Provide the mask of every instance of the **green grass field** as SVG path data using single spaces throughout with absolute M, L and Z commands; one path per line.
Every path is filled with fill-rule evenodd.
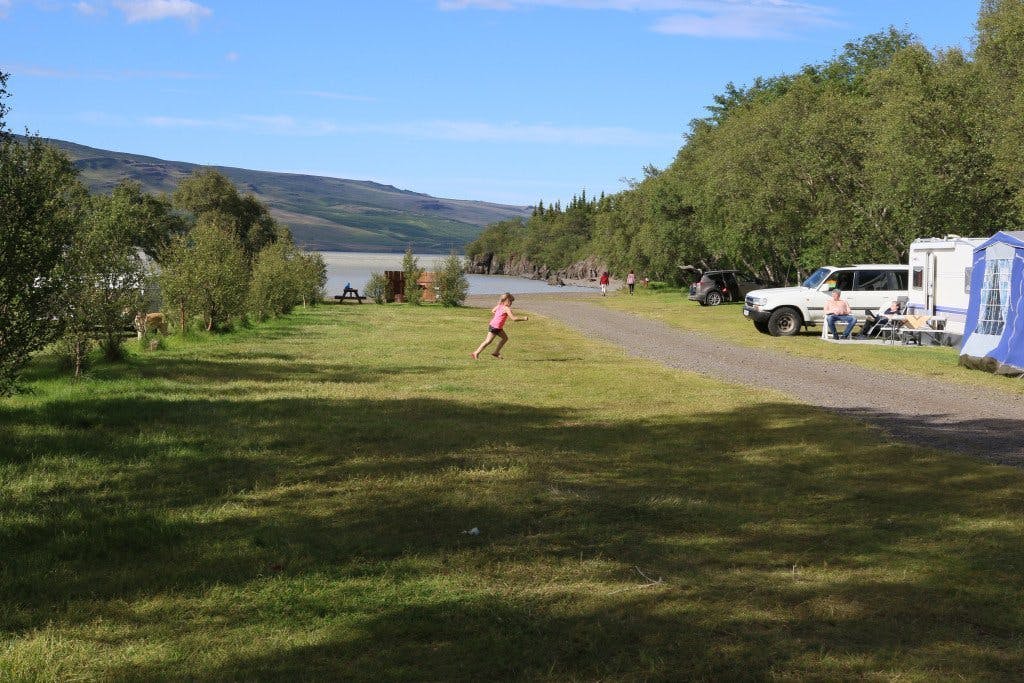
M 588 679 L 1017 679 L 1024 675 L 1024 476 L 1018 471 L 882 440 L 876 431 L 765 392 L 740 389 L 632 359 L 536 317 L 511 325 L 506 361 L 468 359 L 486 328 L 487 312 L 426 307 L 327 306 L 229 336 L 169 341 L 167 350 L 135 355 L 126 366 L 99 365 L 79 383 L 57 376 L 45 358 L 32 368 L 26 392 L 0 404 L 0 680 Z
M 705 308 L 687 299 L 685 294 L 674 288 L 651 290 L 637 288 L 634 297 L 621 290 L 605 298 L 595 298 L 595 302 L 619 310 L 632 312 L 684 330 L 703 333 L 735 344 L 820 359 L 854 364 L 878 371 L 922 376 L 955 383 L 1024 395 L 1024 379 L 1002 377 L 958 366 L 958 349 L 954 347 L 929 347 L 894 345 L 833 344 L 820 340 L 821 327 L 814 327 L 793 337 L 773 337 L 757 332 L 750 321 L 742 317 L 742 304 L 734 303 Z

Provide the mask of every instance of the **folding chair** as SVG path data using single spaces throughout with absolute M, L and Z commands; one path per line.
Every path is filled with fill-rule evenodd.
M 896 320 L 890 317 L 881 325 L 874 325 L 869 336 L 878 339 L 880 338 L 891 343 L 895 343 L 898 332 L 905 322 L 902 320 Z M 903 316 L 906 312 L 908 296 L 901 296 L 896 299 L 898 306 L 897 315 Z

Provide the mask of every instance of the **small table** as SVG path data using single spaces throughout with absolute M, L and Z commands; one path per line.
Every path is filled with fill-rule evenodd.
M 335 295 L 334 297 L 339 303 L 343 303 L 347 299 L 355 299 L 360 305 L 366 297 L 359 294 L 358 290 L 356 288 L 346 287 L 341 295 Z

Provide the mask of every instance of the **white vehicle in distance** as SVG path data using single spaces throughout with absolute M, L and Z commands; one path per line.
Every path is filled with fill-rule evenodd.
M 897 264 L 861 264 L 852 266 L 825 266 L 815 270 L 800 286 L 763 289 L 752 291 L 745 298 L 743 315 L 751 320 L 758 331 L 775 336 L 791 336 L 797 334 L 800 328 L 824 323 L 823 308 L 833 289 L 838 287 L 859 322 L 863 322 L 868 312 L 877 310 L 899 297 L 908 297 L 909 266 Z

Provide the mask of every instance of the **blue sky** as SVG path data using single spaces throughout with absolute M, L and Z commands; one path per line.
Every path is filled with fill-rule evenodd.
M 521 204 L 568 199 L 583 188 L 591 195 L 622 190 L 624 178 L 641 177 L 643 165 L 667 166 L 679 148 L 688 125 L 729 81 L 743 84 L 828 59 L 846 42 L 893 25 L 914 32 L 928 47 L 970 46 L 979 2 L 970 0 L 357 0 L 274 2 L 199 0 L 0 0 L 0 69 L 11 74 L 8 127 L 97 147 L 183 161 L 376 181 L 438 196 Z

